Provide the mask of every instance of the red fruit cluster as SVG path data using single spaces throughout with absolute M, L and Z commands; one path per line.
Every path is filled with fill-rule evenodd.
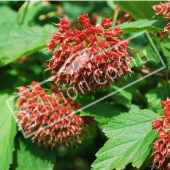
M 153 168 L 157 167 L 158 168 L 162 170 L 170 170 L 170 101 L 169 99 L 166 101 L 162 101 L 162 103 L 164 114 L 165 115 L 161 116 L 162 120 L 156 120 L 153 122 L 152 123 L 152 128 L 157 130 L 158 134 L 158 140 L 155 141 L 154 146 L 154 150 L 153 154 L 155 154 L 156 155 L 154 161 Z
M 135 21 L 135 19 L 134 18 L 130 16 L 131 15 L 127 13 L 122 10 L 117 6 L 116 5 L 116 9 L 120 12 L 118 13 L 123 17 L 121 17 L 117 20 L 117 24 L 121 24 L 125 22 Z
M 170 2 L 165 2 L 167 3 L 163 3 L 156 5 L 153 6 L 153 9 L 157 11 L 156 14 L 157 15 L 163 15 L 167 18 L 169 18 L 170 16 Z
M 34 82 L 29 86 L 31 90 L 25 87 L 18 87 L 19 93 L 18 91 L 19 99 L 16 105 L 19 106 L 19 110 L 14 111 L 19 124 L 28 136 L 29 134 L 32 140 L 32 141 L 37 143 L 39 146 L 42 145 L 46 147 L 58 147 L 62 145 L 65 146 L 72 146 L 76 143 L 81 143 L 82 140 L 87 137 L 92 129 L 92 125 L 94 121 L 92 117 L 80 117 L 73 114 L 73 111 L 80 109 L 80 104 L 71 100 L 70 98 L 65 99 L 61 93 L 56 93 L 56 88 L 54 85 L 52 88 L 50 94 L 44 91 L 37 82 Z
M 52 70 L 52 74 L 51 78 L 57 85 L 61 84 L 67 87 L 72 84 L 75 89 L 80 92 L 79 87 L 80 85 L 84 92 L 95 91 L 99 88 L 108 86 L 115 81 L 118 82 L 120 76 L 124 77 L 132 71 L 129 67 L 131 58 L 126 51 L 129 49 L 128 45 L 129 41 L 127 40 L 122 41 L 116 37 L 120 35 L 124 32 L 118 27 L 111 28 L 112 25 L 111 18 L 106 18 L 101 21 L 101 26 L 94 26 L 90 24 L 90 20 L 87 14 L 82 14 L 78 19 L 79 22 L 83 29 L 84 30 L 72 29 L 71 30 L 69 22 L 62 18 L 60 23 L 55 25 L 59 28 L 59 33 L 54 33 L 51 41 L 47 43 L 46 49 L 51 52 L 53 52 L 55 48 L 57 49 L 51 59 L 47 70 Z M 86 83 L 82 82 L 86 81 Z
M 157 11 L 155 15 L 164 15 L 165 18 L 167 18 L 167 21 L 170 21 L 170 0 L 169 2 L 163 3 L 156 5 L 153 6 L 153 9 Z M 170 31 L 170 23 L 169 23 L 165 26 L 164 31 Z

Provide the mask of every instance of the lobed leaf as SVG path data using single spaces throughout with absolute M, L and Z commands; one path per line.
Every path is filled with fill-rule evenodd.
M 93 170 L 110 170 L 114 169 L 119 170 L 124 169 L 127 164 L 132 163 L 132 166 L 138 168 L 142 165 L 146 158 L 149 153 L 153 143 L 157 135 L 157 133 L 155 130 L 151 130 L 151 122 L 155 120 L 154 119 L 155 117 L 160 118 L 156 114 L 151 111 L 147 110 L 131 109 L 130 113 L 126 113 L 121 115 L 109 122 L 110 123 L 106 126 L 105 126 L 103 130 L 106 135 L 109 139 L 96 155 L 98 157 L 97 158 L 93 164 L 92 163 Z
M 155 88 L 152 88 L 154 89 L 148 91 L 145 96 L 146 96 L 148 103 L 149 108 L 154 109 L 152 110 L 158 111 L 158 112 L 162 110 L 162 105 L 161 103 L 164 99 L 165 101 L 170 94 L 169 92 L 169 88 L 164 85 L 160 84 L 157 84 L 159 85 Z
M 125 111 L 126 111 L 125 109 L 120 107 L 121 106 L 113 106 L 109 104 L 102 102 L 98 102 L 100 103 L 97 103 L 85 109 L 80 112 L 80 116 L 94 116 L 95 120 L 99 123 L 99 127 L 102 129 L 107 125 L 109 121 L 113 120 L 116 116 Z M 107 113 L 106 111 L 107 109 Z
M 154 31 L 159 31 L 163 30 L 163 29 L 167 24 L 167 22 L 165 21 L 152 20 L 144 19 L 140 19 L 140 20 L 132 22 L 126 22 L 122 24 L 119 25 L 122 30 L 125 31 L 122 33 L 126 34 L 131 33 L 140 32 L 145 30 L 149 32 Z
M 5 65 L 10 63 L 22 57 L 29 55 L 38 51 L 42 49 L 46 46 L 47 41 L 51 39 L 52 38 L 52 34 L 53 32 L 57 32 L 57 30 L 54 26 L 50 25 L 45 25 L 43 28 L 38 26 L 34 26 L 30 27 L 25 25 L 18 25 L 16 19 L 16 15 L 13 15 L 12 19 L 7 18 L 1 21 L 0 22 L 0 65 Z M 7 8 L 1 7 L 0 7 L 0 12 L 2 8 L 3 9 L 5 10 L 5 13 L 9 13 L 7 12 L 12 10 Z M 15 13 L 14 11 L 11 13 Z M 1 16 L 1 11 L 0 14 Z
M 0 170 L 9 170 L 10 166 L 10 165 L 12 162 L 13 153 L 14 149 L 14 138 L 16 134 L 16 124 L 14 119 L 6 103 L 5 104 L 5 100 L 9 98 L 11 96 L 7 93 L 0 92 L 1 93 L 0 98 L 0 109 L 1 107 L 0 116 L 0 161 Z M 13 106 L 13 102 L 10 102 L 11 106 L 12 108 Z
M 24 139 L 20 138 L 19 141 L 19 150 L 17 150 L 17 165 L 16 170 L 33 170 L 31 169 L 40 170 L 53 170 L 54 165 L 56 160 L 56 156 L 55 152 L 57 151 L 53 150 L 47 149 L 40 147 L 38 147 L 37 144 L 33 144 L 30 139 Z
M 116 101 L 124 106 L 129 108 L 131 104 L 132 96 L 133 95 L 129 92 L 125 90 L 121 90 L 121 91 L 117 93 L 112 95 L 111 98 L 115 99 Z M 110 93 L 112 92 L 120 89 L 121 88 L 115 85 L 111 85 L 108 89 L 109 94 Z

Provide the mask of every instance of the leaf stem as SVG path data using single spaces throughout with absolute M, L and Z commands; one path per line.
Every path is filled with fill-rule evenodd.
M 113 18 L 113 27 L 117 26 L 116 25 L 117 20 L 119 12 L 115 7 L 115 10 Z
M 170 84 L 169 76 L 169 72 L 167 70 L 165 73 L 167 83 Z

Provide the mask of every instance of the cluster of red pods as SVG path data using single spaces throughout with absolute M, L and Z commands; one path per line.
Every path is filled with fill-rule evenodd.
M 80 93 L 79 86 L 83 89 L 84 93 L 91 91 L 95 91 L 100 88 L 109 86 L 114 82 L 118 82 L 120 75 L 124 77 L 132 71 L 129 66 L 131 58 L 127 52 L 129 48 L 128 45 L 129 41 L 127 40 L 122 41 L 116 37 L 120 35 L 124 32 L 118 27 L 112 28 L 111 18 L 101 19 L 101 26 L 94 26 L 90 24 L 90 20 L 87 14 L 85 13 L 78 18 L 79 23 L 83 29 L 81 30 L 76 29 L 72 29 L 70 23 L 65 19 L 61 17 L 61 22 L 55 25 L 58 27 L 59 33 L 54 33 L 52 40 L 47 43 L 46 49 L 50 52 L 56 50 L 54 54 L 51 58 L 47 70 L 52 70 L 52 75 L 50 79 L 55 82 L 58 86 L 59 84 L 68 86 L 71 85 Z M 82 82 L 86 81 L 86 83 Z
M 83 28 L 82 30 L 72 29 L 70 23 L 62 17 L 57 25 L 59 33 L 54 33 L 52 40 L 47 43 L 46 49 L 54 54 L 51 58 L 47 69 L 53 71 L 50 80 L 54 81 L 51 91 L 45 91 L 38 82 L 34 82 L 28 87 L 19 87 L 18 90 L 19 99 L 17 103 L 18 108 L 15 112 L 20 126 L 31 139 L 39 145 L 47 147 L 71 146 L 82 141 L 91 132 L 94 121 L 92 117 L 81 117 L 74 114 L 75 111 L 80 110 L 80 103 L 76 102 L 60 93 L 59 88 L 61 89 L 64 85 L 67 87 L 74 87 L 79 92 L 80 86 L 84 93 L 91 91 L 95 91 L 99 88 L 108 86 L 114 82 L 118 82 L 120 76 L 124 77 L 132 71 L 129 66 L 131 58 L 127 52 L 129 48 L 128 45 L 129 41 L 127 40 L 122 41 L 116 37 L 120 35 L 124 32 L 118 27 L 112 28 L 111 18 L 102 19 L 101 26 L 94 26 L 90 24 L 90 20 L 87 14 L 83 14 L 78 19 L 79 23 Z
M 168 22 L 170 22 L 170 0 L 169 2 L 163 3 L 156 5 L 153 6 L 153 9 L 157 11 L 155 15 L 162 15 L 166 18 Z M 165 27 L 164 30 L 165 31 L 170 31 L 170 23 L 168 23 Z
M 154 161 L 153 168 L 157 167 L 158 168 L 162 170 L 169 170 L 170 168 L 170 101 L 169 99 L 166 101 L 162 101 L 163 111 L 164 111 L 164 115 L 161 116 L 162 119 L 160 120 L 156 120 L 153 122 L 152 123 L 152 128 L 157 130 L 158 134 L 158 140 L 155 141 L 154 145 L 153 149 L 154 148 L 153 154 L 156 155 Z

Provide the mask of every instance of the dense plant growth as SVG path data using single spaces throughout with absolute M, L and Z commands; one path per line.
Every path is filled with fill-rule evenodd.
M 91 169 L 95 170 L 150 169 L 170 170 L 170 99 L 170 82 L 169 78 L 170 62 L 170 42 L 169 38 L 170 24 L 170 2 L 162 3 L 158 1 L 128 1 L 72 2 L 68 1 L 56 2 L 45 1 L 41 2 L 28 1 L 24 2 L 0 2 L 0 68 L 1 72 L 0 95 L 0 140 L 0 170 L 30 170 L 34 169 L 51 170 L 84 170 Z

